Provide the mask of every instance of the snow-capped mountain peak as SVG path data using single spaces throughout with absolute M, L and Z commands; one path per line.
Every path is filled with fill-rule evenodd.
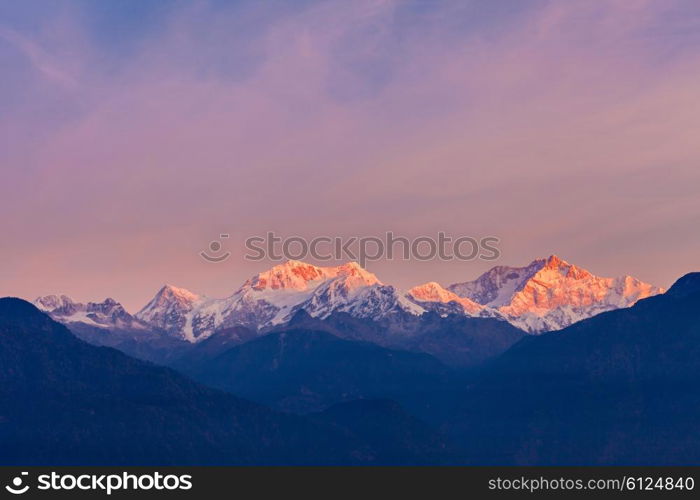
M 375 276 L 361 268 L 357 262 L 351 262 L 335 267 L 320 267 L 294 260 L 289 260 L 281 264 L 276 265 L 268 270 L 260 273 L 244 283 L 243 288 L 250 288 L 257 291 L 268 290 L 292 290 L 301 291 L 314 289 L 321 282 L 340 276 L 355 276 L 368 281 L 378 281 Z
M 186 289 L 167 284 L 158 291 L 155 297 L 156 300 L 162 303 L 169 302 L 176 302 L 180 304 L 190 304 L 200 300 L 200 296 Z
M 338 267 L 332 268 L 335 275 L 330 281 L 338 284 L 348 291 L 367 286 L 382 285 L 377 276 L 361 267 L 357 262 L 349 262 Z
M 309 283 L 328 278 L 327 274 L 323 268 L 318 267 L 298 261 L 290 260 L 282 264 L 277 265 L 268 270 L 258 274 L 246 282 L 243 286 L 247 286 L 255 290 L 277 290 L 281 289 L 296 290 L 305 290 L 309 288 Z
M 140 311 L 135 314 L 136 318 L 157 328 L 179 335 L 185 327 L 187 322 L 187 315 L 206 299 L 188 290 L 170 285 L 165 284 L 155 295 Z
M 535 274 L 535 276 L 546 277 L 548 272 L 555 273 L 555 275 L 563 275 L 572 280 L 585 280 L 594 276 L 588 271 L 567 262 L 556 255 L 552 255 L 545 259 L 540 259 L 534 262 L 543 261 L 542 266 Z
M 33 302 L 37 308 L 45 312 L 54 312 L 68 314 L 75 309 L 76 302 L 67 295 L 48 295 L 36 298 Z
M 312 316 L 323 317 L 335 310 L 345 310 L 350 307 L 351 302 L 360 301 L 358 294 L 370 288 L 383 286 L 378 278 L 355 262 L 350 262 L 334 267 L 319 267 L 297 261 L 287 261 L 253 277 L 245 283 L 229 300 L 233 302 L 228 308 L 233 314 L 228 317 L 249 318 L 245 325 L 258 328 L 264 328 L 288 321 L 297 310 L 304 309 Z
M 611 278 L 599 277 L 552 254 L 549 258 L 537 259 L 523 267 L 496 266 L 473 281 L 450 285 L 448 289 L 461 297 L 468 298 L 480 304 L 495 309 L 508 318 L 511 323 L 530 332 L 537 332 L 560 329 L 580 320 L 608 310 L 631 306 L 638 300 L 660 293 L 664 290 L 631 277 Z

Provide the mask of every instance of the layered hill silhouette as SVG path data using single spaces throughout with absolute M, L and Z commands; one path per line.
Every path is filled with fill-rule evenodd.
M 417 423 L 394 406 L 373 409 L 383 415 L 378 423 L 396 428 L 407 425 L 407 435 L 415 438 L 391 439 L 377 444 L 375 427 L 366 439 L 361 426 L 352 427 L 335 421 L 332 413 L 308 419 L 283 414 L 193 382 L 171 370 L 132 359 L 111 348 L 92 346 L 74 337 L 68 330 L 28 303 L 19 299 L 0 298 L 0 463 L 7 465 L 93 465 L 126 464 L 133 465 L 242 464 L 337 464 L 390 463 L 399 458 L 401 463 L 443 463 L 447 456 L 440 451 L 446 449 L 439 435 L 422 427 L 422 433 L 413 432 Z
M 691 273 L 679 279 L 667 293 L 640 301 L 634 307 L 603 313 L 561 331 L 524 339 L 495 361 L 461 397 L 462 407 L 447 426 L 456 440 L 468 450 L 472 463 L 487 464 L 585 464 L 652 465 L 697 464 L 700 460 L 700 436 L 697 432 L 697 418 L 700 413 L 700 391 L 696 382 L 700 379 L 700 273 Z

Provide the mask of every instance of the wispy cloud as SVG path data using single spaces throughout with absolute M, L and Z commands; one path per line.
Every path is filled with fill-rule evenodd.
M 257 2 L 223 6 L 200 2 L 170 11 L 153 31 L 133 42 L 127 54 L 67 41 L 65 51 L 50 51 L 52 38 L 5 28 L 0 35 L 29 58 L 38 76 L 80 95 L 80 103 L 53 96 L 37 114 L 0 117 L 2 130 L 14 127 L 17 119 L 47 130 L 40 140 L 17 140 L 6 165 L 16 183 L 2 187 L 4 211 L 32 196 L 20 219 L 4 221 L 12 240 L 3 244 L 19 274 L 3 282 L 7 293 L 18 290 L 50 291 L 51 285 L 69 282 L 90 299 L 102 289 L 136 304 L 161 281 L 168 280 L 214 294 L 224 294 L 255 269 L 240 266 L 226 279 L 197 260 L 198 245 L 223 231 L 245 235 L 270 229 L 304 233 L 432 232 L 439 229 L 500 235 L 508 262 L 523 263 L 535 255 L 556 252 L 602 273 L 630 272 L 665 286 L 683 269 L 693 266 L 688 252 L 673 269 L 666 265 L 678 247 L 699 249 L 697 231 L 689 230 L 688 212 L 700 212 L 700 202 L 688 186 L 700 184 L 696 81 L 700 78 L 700 44 L 695 29 L 700 11 L 694 2 L 600 1 L 513 3 L 512 9 L 496 9 L 493 2 L 327 2 L 293 8 Z M 482 270 L 424 265 L 415 280 L 467 278 Z M 673 225 L 668 246 L 638 251 L 642 233 Z M 379 264 L 387 280 L 409 285 L 404 268 Z M 41 87 L 31 97 L 41 104 L 48 99 Z
M 0 26 L 0 38 L 13 46 L 25 56 L 41 77 L 53 83 L 67 88 L 74 89 L 78 86 L 78 81 L 71 73 L 61 66 L 60 61 L 49 54 L 41 45 L 30 39 L 23 36 L 19 33 L 11 28 Z

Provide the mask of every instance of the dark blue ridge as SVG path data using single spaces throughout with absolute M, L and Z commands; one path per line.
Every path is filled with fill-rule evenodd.
M 673 297 L 682 297 L 698 293 L 700 293 L 700 272 L 693 272 L 685 275 L 678 279 L 666 293 L 665 295 Z

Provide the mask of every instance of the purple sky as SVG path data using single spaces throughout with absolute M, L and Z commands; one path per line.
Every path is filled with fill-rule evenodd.
M 251 275 L 271 265 L 242 260 L 244 237 L 273 230 L 284 236 L 420 234 L 491 235 L 501 237 L 502 264 L 521 265 L 551 252 L 603 276 L 630 274 L 663 287 L 700 265 L 700 4 L 695 1 L 522 1 L 128 2 L 0 2 L 0 147 L 2 224 L 0 294 L 27 297 L 62 292 L 84 301 L 112 296 L 135 311 L 166 282 L 213 296 L 227 296 Z M 405 288 L 429 280 L 450 283 L 474 278 L 493 263 L 393 261 L 368 265 L 382 280 Z M 197 254 L 223 232 L 230 234 L 231 259 L 219 265 L 206 264 Z

